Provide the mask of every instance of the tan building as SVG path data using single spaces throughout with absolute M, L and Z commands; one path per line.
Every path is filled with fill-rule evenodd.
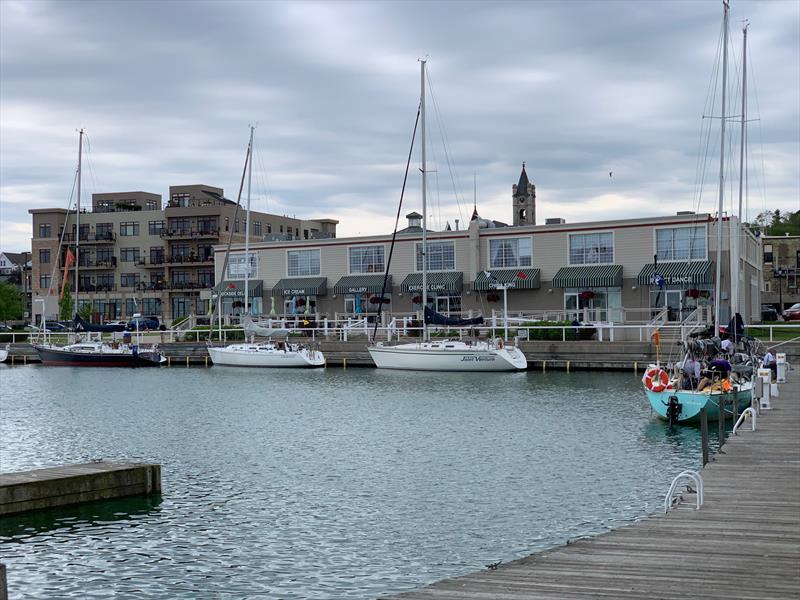
M 800 236 L 766 236 L 762 236 L 763 252 L 763 264 L 764 288 L 762 298 L 762 303 L 769 304 L 778 309 L 779 314 L 785 309 L 794 304 L 800 302 L 800 289 L 798 285 L 798 275 L 800 275 Z
M 79 240 L 77 271 L 80 283 L 79 304 L 92 304 L 94 318 L 104 320 L 125 319 L 137 312 L 150 316 L 157 316 L 168 325 L 175 318 L 193 314 L 206 314 L 209 294 L 200 294 L 214 286 L 213 245 L 227 242 L 232 234 L 234 242 L 243 243 L 245 239 L 245 212 L 225 196 L 221 188 L 204 185 L 170 186 L 169 202 L 163 208 L 161 195 L 143 192 L 93 194 L 91 211 L 82 211 L 80 215 L 80 233 L 76 233 L 76 214 L 63 209 L 33 209 L 32 270 L 34 314 L 41 314 L 44 303 L 47 317 L 54 317 L 58 312 L 57 303 L 68 246 L 75 253 L 77 236 Z M 265 213 L 251 212 L 250 240 L 335 237 L 337 221 L 329 219 L 307 221 Z M 74 296 L 76 267 L 71 267 L 69 279 Z
M 512 226 L 481 218 L 476 213 L 466 230 L 431 232 L 428 236 L 428 294 L 438 311 L 449 315 L 489 314 L 502 308 L 502 293 L 493 288 L 495 281 L 514 283 L 507 296 L 510 313 L 546 311 L 568 318 L 581 317 L 588 308 L 593 320 L 621 322 L 644 321 L 663 308 L 672 322 L 686 317 L 696 306 L 713 306 L 717 256 L 722 259 L 722 286 L 721 319 L 726 325 L 729 319 L 730 219 L 723 220 L 722 253 L 716 253 L 716 222 L 710 214 L 680 213 L 674 216 L 569 224 L 560 219 L 548 219 L 546 225 L 524 224 Z M 251 246 L 250 291 L 254 312 L 282 314 L 301 312 L 329 318 L 361 312 L 375 312 L 387 268 L 391 234 L 356 238 L 261 243 Z M 398 234 L 388 278 L 390 303 L 384 309 L 397 314 L 409 314 L 421 310 L 421 215 L 410 213 L 409 226 Z M 760 318 L 761 252 L 759 239 L 744 230 L 740 259 L 741 313 L 747 323 Z M 216 247 L 216 276 L 222 294 L 240 294 L 245 262 L 242 245 L 237 246 L 223 278 L 224 247 Z M 511 201 L 515 220 L 534 220 L 533 187 L 525 178 L 524 183 L 529 192 L 520 203 L 519 186 L 513 188 Z M 661 287 L 653 283 L 654 272 L 658 274 Z M 222 302 L 229 315 L 232 307 L 229 302 Z

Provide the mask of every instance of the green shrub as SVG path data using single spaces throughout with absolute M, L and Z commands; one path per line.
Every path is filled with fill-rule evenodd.
M 525 323 L 517 327 L 537 327 L 537 329 L 528 329 L 528 340 L 544 340 L 561 341 L 562 339 L 571 340 L 575 340 L 577 336 L 570 321 L 537 321 Z M 546 329 L 541 327 L 554 326 L 560 328 Z M 568 327 L 568 329 L 562 333 L 561 327 Z
M 210 339 L 215 340 L 219 340 L 219 328 L 215 327 L 211 330 L 209 326 L 196 326 L 186 332 L 185 337 L 186 341 L 205 341 Z M 223 326 L 223 339 L 230 341 L 240 341 L 245 339 L 244 331 L 240 328 L 233 326 Z
M 0 333 L 0 343 L 4 344 L 12 342 L 19 343 L 27 341 L 29 336 L 28 332 L 4 332 Z

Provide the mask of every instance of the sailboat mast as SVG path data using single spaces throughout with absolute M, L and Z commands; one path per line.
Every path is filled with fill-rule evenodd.
M 422 236 L 422 291 L 421 295 L 423 311 L 423 341 L 427 339 L 428 332 L 424 316 L 425 308 L 427 305 L 427 272 L 428 268 L 427 251 L 427 216 L 426 193 L 426 139 L 425 84 L 425 69 L 426 61 L 421 59 L 421 98 L 420 102 L 421 110 L 421 157 L 422 165 L 421 169 L 422 173 Z
M 81 183 L 82 161 L 82 139 L 85 131 L 82 128 L 79 133 L 79 148 L 77 182 L 76 226 L 75 251 L 75 314 L 77 314 L 79 305 L 79 295 L 80 291 L 79 284 L 79 267 L 80 261 L 79 257 L 80 235 L 80 222 L 81 200 Z
M 723 0 L 724 11 L 723 28 L 723 55 L 722 78 L 722 96 L 721 129 L 719 186 L 719 194 L 717 224 L 716 265 L 715 310 L 715 323 L 714 328 L 715 336 L 719 335 L 720 325 L 721 277 L 722 234 L 724 191 L 724 158 L 726 117 L 727 58 L 728 34 L 728 17 L 729 5 L 727 0 Z
M 731 261 L 732 276 L 732 312 L 734 316 L 741 310 L 740 301 L 739 266 L 741 247 L 741 232 L 744 174 L 744 153 L 746 138 L 746 107 L 747 63 L 747 32 L 748 24 L 744 24 L 743 31 L 742 76 L 741 118 L 740 151 L 739 190 L 737 220 L 735 229 L 731 228 L 732 234 L 735 230 Z
M 251 181 L 252 177 L 252 167 L 253 145 L 254 127 L 250 126 L 250 137 L 248 151 L 248 170 L 247 193 L 246 218 L 245 229 L 245 270 L 244 293 L 244 314 L 250 314 L 249 299 L 249 275 L 250 259 L 249 248 L 250 226 Z

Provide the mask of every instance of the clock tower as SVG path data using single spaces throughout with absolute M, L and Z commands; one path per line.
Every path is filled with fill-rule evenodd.
M 522 169 L 518 184 L 512 185 L 513 221 L 513 226 L 532 225 L 536 225 L 536 212 L 535 214 L 536 200 L 535 185 L 529 182 L 525 168 L 525 164 L 523 161 Z

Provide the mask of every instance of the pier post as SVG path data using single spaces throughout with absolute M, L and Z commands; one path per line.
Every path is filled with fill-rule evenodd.
M 738 407 L 738 387 L 734 389 L 734 394 L 732 402 L 733 417 L 732 421 L 735 425 L 738 420 L 739 416 Z
M 702 457 L 702 465 L 705 466 L 709 461 L 709 440 L 707 408 L 702 408 L 700 412 L 701 437 Z
M 725 397 L 721 395 L 719 398 L 718 413 L 719 413 L 718 422 L 718 448 L 721 449 L 725 442 Z

